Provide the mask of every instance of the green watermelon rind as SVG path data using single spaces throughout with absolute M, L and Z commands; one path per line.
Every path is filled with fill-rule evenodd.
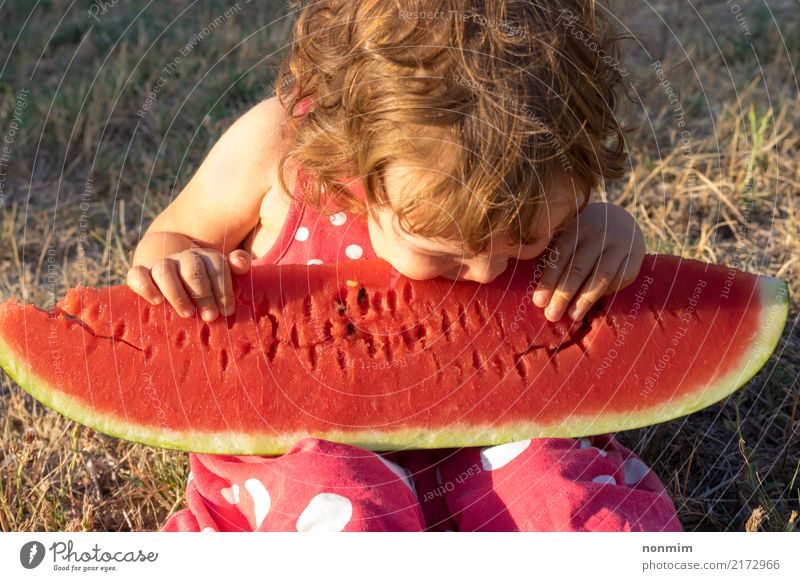
M 758 281 L 758 296 L 762 305 L 757 340 L 741 357 L 743 364 L 700 391 L 664 404 L 656 404 L 648 410 L 622 414 L 603 413 L 591 417 L 575 416 L 548 426 L 528 422 L 486 426 L 466 424 L 438 430 L 424 427 L 391 431 L 378 430 L 307 432 L 268 436 L 225 432 L 176 431 L 154 426 L 128 424 L 125 419 L 96 413 L 74 398 L 56 390 L 29 369 L 24 355 L 16 356 L 4 338 L 0 335 L 0 366 L 29 394 L 48 407 L 81 424 L 113 437 L 152 446 L 197 453 L 251 455 L 274 455 L 286 453 L 300 438 L 312 437 L 345 443 L 372 450 L 391 450 L 407 448 L 446 448 L 496 445 L 531 438 L 553 437 L 574 438 L 641 428 L 688 415 L 720 401 L 748 382 L 764 366 L 775 349 L 782 334 L 789 313 L 789 296 L 787 284 L 779 279 L 761 276 Z

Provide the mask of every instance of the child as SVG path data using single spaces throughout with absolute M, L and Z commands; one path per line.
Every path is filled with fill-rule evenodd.
M 643 238 L 630 214 L 612 205 L 589 203 L 590 191 L 604 179 L 623 175 L 623 135 L 612 116 L 621 78 L 609 29 L 591 1 L 559 0 L 540 5 L 512 0 L 420 0 L 415 2 L 328 0 L 305 5 L 297 17 L 294 46 L 276 81 L 276 96 L 253 107 L 226 131 L 183 191 L 152 224 L 137 248 L 127 284 L 153 304 L 166 300 L 187 318 L 197 310 L 205 321 L 232 313 L 232 274 L 244 274 L 255 263 L 315 264 L 380 257 L 405 276 L 490 282 L 505 269 L 509 258 L 533 259 L 548 249 L 549 262 L 533 298 L 549 319 L 581 318 L 599 297 L 622 288 L 636 277 L 644 252 Z M 355 447 L 313 438 L 301 440 L 283 457 L 191 455 L 186 508 L 170 517 L 163 531 L 321 530 L 681 531 L 674 507 L 661 482 L 637 457 L 608 434 L 581 439 L 541 438 L 485 448 L 404 451 L 380 455 Z

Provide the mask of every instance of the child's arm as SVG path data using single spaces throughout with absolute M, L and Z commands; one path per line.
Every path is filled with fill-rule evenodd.
M 543 273 L 533 297 L 534 304 L 545 309 L 545 317 L 551 321 L 558 321 L 566 311 L 572 320 L 580 320 L 600 297 L 617 291 L 634 281 L 641 267 L 645 252 L 644 238 L 633 216 L 619 206 L 603 203 L 591 203 L 557 236 L 551 247 L 556 258 Z M 575 302 L 569 305 L 574 296 Z
M 212 320 L 221 312 L 226 315 L 233 313 L 234 303 L 231 274 L 242 274 L 250 268 L 250 256 L 245 250 L 236 250 L 258 221 L 260 205 L 266 195 L 278 195 L 279 189 L 273 186 L 277 162 L 285 144 L 285 110 L 276 97 L 260 103 L 241 116 L 219 139 L 187 185 L 167 208 L 154 220 L 137 246 L 126 281 L 133 290 L 153 304 L 159 304 L 162 296 L 183 316 L 191 316 L 195 309 L 193 298 L 206 320 Z

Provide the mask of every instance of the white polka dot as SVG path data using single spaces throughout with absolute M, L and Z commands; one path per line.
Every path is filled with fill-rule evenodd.
M 624 481 L 626 485 L 632 485 L 637 483 L 645 477 L 649 471 L 649 468 L 641 461 L 635 458 L 629 458 L 624 463 Z
M 359 259 L 363 254 L 363 250 L 360 245 L 354 244 L 346 246 L 345 253 L 348 258 L 355 259 Z
M 409 470 L 378 455 L 378 457 L 384 465 L 385 465 L 394 473 L 401 478 L 402 482 L 416 495 L 416 491 L 414 485 L 412 476 Z
M 591 444 L 590 440 L 588 438 L 582 437 L 584 438 L 580 438 L 580 446 L 582 449 L 585 448 L 592 447 Z M 606 457 L 608 455 L 607 451 L 604 450 L 599 448 L 595 448 L 602 457 Z
M 311 532 L 315 531 L 336 532 L 343 530 L 352 516 L 353 508 L 350 500 L 340 495 L 332 493 L 322 493 L 315 496 L 301 514 L 296 523 L 297 532 Z
M 216 532 L 216 530 L 214 528 L 210 527 L 204 527 L 202 530 L 202 532 Z
M 254 506 L 255 525 L 258 529 L 263 522 L 271 507 L 271 496 L 261 481 L 254 478 L 250 478 L 243 484 L 253 500 Z
M 230 504 L 238 504 L 240 498 L 239 494 L 240 490 L 238 484 L 232 484 L 231 488 L 226 488 L 220 489 L 220 493 L 223 498 Z
M 499 469 L 509 463 L 527 449 L 531 441 L 529 439 L 481 449 L 480 455 L 483 467 L 487 471 Z
M 592 482 L 597 483 L 603 483 L 612 484 L 616 485 L 616 481 L 614 477 L 610 475 L 601 475 L 593 478 Z
M 295 235 L 295 239 L 299 241 L 306 241 L 309 237 L 309 231 L 307 227 L 302 226 L 297 229 L 297 231 Z
M 330 221 L 333 226 L 341 226 L 346 222 L 347 218 L 346 214 L 343 212 L 338 212 L 330 216 Z
M 307 265 L 319 265 L 323 264 L 323 261 L 315 258 L 316 259 L 312 259 L 307 262 Z

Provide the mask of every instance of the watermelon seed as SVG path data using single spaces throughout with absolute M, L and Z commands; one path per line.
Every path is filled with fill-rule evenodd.
M 447 341 L 450 342 L 451 340 L 450 332 L 451 322 L 448 315 L 447 311 L 445 309 L 441 309 L 441 323 L 442 331 Z
M 472 354 L 472 358 L 473 366 L 476 370 L 481 371 L 483 367 L 483 363 L 479 354 L 477 350 L 473 350 Z
M 348 322 L 346 327 L 347 333 L 348 335 L 352 335 L 354 334 L 356 329 L 352 322 Z
M 186 333 L 183 329 L 179 329 L 176 335 L 175 342 L 177 347 L 181 350 L 184 346 L 186 341 Z
M 228 353 L 225 348 L 220 348 L 220 364 L 223 374 L 227 370 L 229 362 Z
M 406 305 L 410 305 L 413 299 L 413 287 L 407 280 L 403 287 L 402 291 L 403 295 L 403 299 Z
M 387 293 L 387 306 L 391 315 L 394 317 L 396 313 L 397 298 L 397 294 L 395 289 L 390 289 Z
M 413 345 L 414 341 L 412 337 L 409 333 L 407 328 L 403 327 L 401 330 L 401 335 L 406 346 L 406 347 L 411 348 Z
M 382 298 L 380 292 L 376 291 L 372 293 L 372 308 L 375 313 L 379 314 L 383 311 L 383 307 Z
M 210 339 L 210 327 L 206 324 L 201 327 L 200 336 L 201 342 L 204 347 L 209 347 Z
M 314 372 L 317 368 L 317 360 L 316 347 L 315 345 L 311 345 L 308 350 L 308 357 L 311 369 Z
M 464 308 L 464 306 L 459 304 L 458 309 L 458 313 L 457 318 L 462 328 L 466 331 L 467 329 L 466 314 Z
M 393 354 L 389 338 L 387 337 L 386 341 L 382 344 L 383 349 L 386 356 L 386 360 L 389 361 L 393 361 Z
M 290 333 L 290 339 L 291 343 L 294 348 L 299 348 L 299 342 L 298 333 L 297 329 L 296 324 L 293 324 Z
M 358 304 L 363 304 L 364 302 L 368 302 L 368 298 L 366 289 L 364 287 L 360 287 L 358 291 L 357 300 Z
M 482 307 L 479 300 L 474 301 L 474 309 L 477 316 L 481 328 L 486 324 L 486 318 L 483 312 Z
M 494 356 L 491 362 L 492 367 L 497 371 L 499 376 L 501 377 L 504 375 L 505 367 L 499 354 Z
M 525 363 L 523 357 L 522 359 L 522 354 L 516 354 L 514 357 L 514 366 L 518 374 L 523 381 L 527 381 L 527 371 Z
M 506 332 L 502 322 L 502 318 L 498 309 L 493 313 L 493 317 L 497 325 L 500 337 L 506 338 Z
M 367 345 L 368 352 L 369 358 L 374 358 L 376 354 L 376 350 L 374 342 L 373 336 L 368 334 L 363 337 Z
M 557 360 L 556 355 L 560 348 L 549 349 L 545 348 L 548 358 L 548 362 L 554 367 L 555 371 L 559 371 L 559 365 Z

